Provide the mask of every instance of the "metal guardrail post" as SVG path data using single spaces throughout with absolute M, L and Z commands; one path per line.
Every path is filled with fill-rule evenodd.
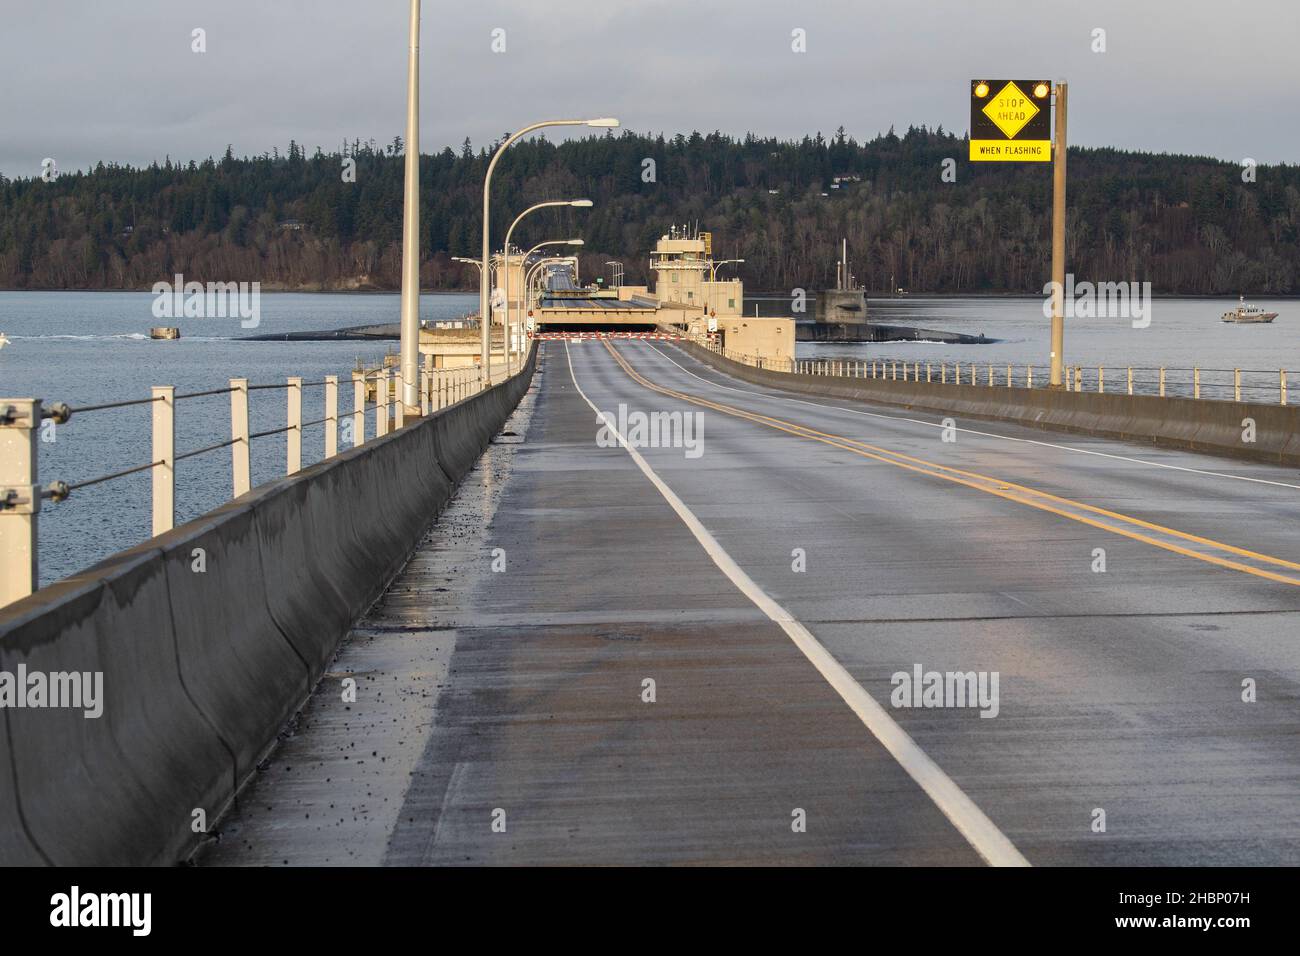
M 932 370 L 931 363 L 927 362 L 926 365 L 926 382 L 930 383 L 932 379 Z
M 424 357 L 421 387 L 421 400 L 422 414 L 427 416 L 432 409 L 433 363 L 434 355 L 428 352 Z
M 989 363 L 987 372 L 988 376 L 988 382 L 987 380 L 988 387 L 994 387 L 994 376 L 993 367 L 991 363 Z
M 154 386 L 150 392 L 155 400 L 151 403 L 152 416 L 152 459 L 154 466 L 151 470 L 152 524 L 152 535 L 157 536 L 173 529 L 175 517 L 175 410 L 173 386 Z
M 405 388 L 406 384 L 400 369 L 394 371 L 394 398 L 393 407 L 394 429 L 403 427 L 405 423 L 405 402 L 402 397 L 406 394 Z
M 1234 400 L 1239 403 L 1241 402 L 1241 370 L 1238 368 L 1234 370 Z
M 1098 366 L 1098 393 L 1101 394 L 1105 392 L 1104 381 L 1104 366 Z
M 946 363 L 941 363 L 941 384 L 947 384 Z
M 1134 387 L 1133 368 L 1128 366 L 1127 373 L 1127 392 L 1130 396 L 1134 394 Z
M 1159 391 L 1158 393 L 1160 397 L 1165 397 L 1166 391 L 1166 372 L 1164 367 L 1159 367 Z
M 1006 384 L 1008 388 L 1012 387 L 1013 374 L 1013 370 L 1012 365 L 1008 362 L 1007 369 L 1007 379 Z
M 338 375 L 326 375 L 325 380 L 325 407 L 324 454 L 325 460 L 334 457 L 337 453 L 338 423 Z
M 1284 406 L 1288 404 L 1287 399 L 1287 375 L 1285 369 L 1281 369 L 1279 374 L 1280 394 L 1280 404 Z
M 1201 395 L 1200 371 L 1199 367 L 1194 367 L 1193 371 L 1194 389 L 1194 399 L 1200 399 Z
M 302 424 L 302 378 L 297 376 L 287 378 L 286 402 L 287 406 L 286 419 L 286 474 L 291 475 L 301 470 Z
M 230 379 L 231 410 L 232 470 L 233 498 L 249 492 L 251 486 L 251 447 L 249 421 L 249 403 L 248 380 L 244 378 Z
M 1082 367 L 1075 367 L 1075 392 L 1082 392 Z
M 1026 384 L 1026 388 L 1033 388 L 1033 367 L 1032 364 L 1027 365 Z
M 352 444 L 354 448 L 363 444 L 365 432 L 365 372 L 355 371 L 352 374 L 354 400 L 353 423 L 353 439 Z
M 38 433 L 41 417 L 41 401 L 37 399 L 0 399 L 0 607 L 29 595 L 38 587 L 38 517 L 41 500 L 41 490 L 38 485 Z
M 376 376 L 375 425 L 376 438 L 387 434 L 389 393 L 389 374 L 387 369 L 381 369 Z

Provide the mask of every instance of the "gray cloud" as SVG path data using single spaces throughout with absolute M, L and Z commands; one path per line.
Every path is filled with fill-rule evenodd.
M 615 115 L 640 132 L 745 131 L 789 137 L 844 127 L 858 138 L 916 123 L 964 132 L 968 125 L 966 82 L 977 75 L 1070 79 L 1072 143 L 1294 163 L 1300 156 L 1295 89 L 1300 88 L 1294 0 L 1266 0 L 1234 5 L 1214 0 L 1099 0 L 1073 2 L 873 0 L 636 2 L 632 0 L 450 3 L 425 0 L 422 39 L 422 147 L 426 153 L 470 138 L 477 146 L 535 119 L 557 115 Z M 241 156 L 296 142 L 329 150 L 354 137 L 388 142 L 404 128 L 406 0 L 0 0 L 0 171 L 9 176 L 37 174 L 44 156 L 53 156 L 64 171 L 102 160 L 137 163 L 218 156 L 229 142 Z M 206 29 L 208 53 L 190 52 L 190 32 Z M 791 53 L 790 32 L 806 29 L 808 53 Z M 507 53 L 490 52 L 490 32 L 506 29 Z M 1091 52 L 1091 30 L 1107 30 L 1107 53 Z

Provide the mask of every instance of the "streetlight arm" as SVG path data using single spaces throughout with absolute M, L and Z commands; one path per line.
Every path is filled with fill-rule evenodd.
M 609 128 L 619 125 L 617 120 L 610 117 L 585 120 L 575 119 L 548 120 L 526 126 L 507 137 L 495 152 L 486 171 L 483 190 L 482 231 L 481 259 L 483 264 L 480 282 L 480 319 L 482 330 L 482 361 L 485 386 L 491 382 L 490 365 L 491 328 L 490 293 L 490 188 L 492 176 L 496 165 L 506 148 L 523 136 L 539 129 L 554 126 L 585 126 Z

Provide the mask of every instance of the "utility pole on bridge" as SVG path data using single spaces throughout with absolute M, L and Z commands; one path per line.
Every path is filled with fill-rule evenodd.
M 418 378 L 419 344 L 419 72 L 419 42 L 421 11 L 420 0 L 410 0 L 410 29 L 408 67 L 408 96 L 405 153 L 405 167 L 400 335 L 400 368 L 401 390 L 398 400 L 403 404 L 406 416 L 419 414 Z

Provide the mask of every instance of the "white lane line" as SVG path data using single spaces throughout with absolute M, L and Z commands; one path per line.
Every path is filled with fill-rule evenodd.
M 956 431 L 1007 441 L 1040 446 L 1160 468 L 1207 476 L 1237 480 L 1300 490 L 1300 484 L 1251 477 L 1168 464 L 1038 440 L 1027 439 L 959 427 Z M 933 428 L 944 428 L 941 423 L 915 419 L 904 416 L 876 413 L 835 405 L 829 405 L 791 397 L 774 395 L 723 385 L 700 376 L 678 363 L 656 346 L 646 343 L 653 350 L 687 374 L 713 387 L 748 395 L 820 408 L 840 411 L 862 416 L 923 425 Z
M 872 733 L 985 861 L 993 866 L 1030 866 L 1029 862 L 985 814 L 864 689 L 804 625 L 756 584 L 724 549 L 684 503 L 608 420 L 605 424 L 697 540 L 715 564 L 746 597 L 783 630 Z M 566 356 L 575 389 L 598 416 L 602 413 L 577 383 L 567 342 Z

